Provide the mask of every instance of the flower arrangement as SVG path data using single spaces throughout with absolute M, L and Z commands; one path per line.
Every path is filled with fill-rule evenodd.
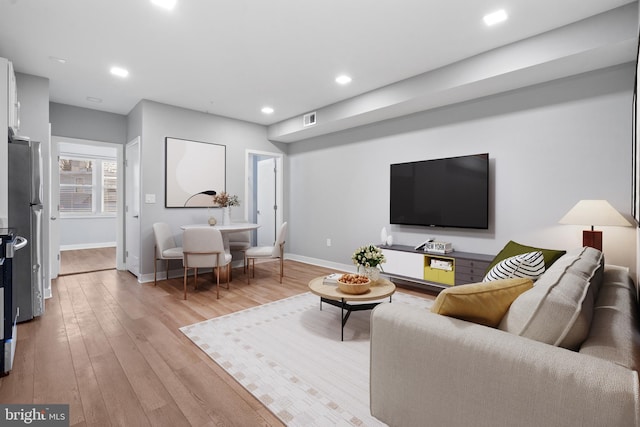
M 353 263 L 359 266 L 368 267 L 374 267 L 378 268 L 382 271 L 382 266 L 379 264 L 386 262 L 385 256 L 380 248 L 371 244 L 367 244 L 369 245 L 362 246 L 357 249 L 352 256 Z
M 221 192 L 213 196 L 213 202 L 219 206 L 224 207 L 239 206 L 240 204 L 238 197 L 235 195 L 231 195 L 225 192 Z

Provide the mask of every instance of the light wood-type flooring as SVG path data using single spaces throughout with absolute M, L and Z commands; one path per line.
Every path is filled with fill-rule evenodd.
M 179 327 L 305 292 L 310 278 L 334 272 L 324 268 L 286 260 L 283 284 L 278 283 L 278 261 L 256 264 L 256 276 L 248 286 L 242 268 L 234 270 L 230 290 L 221 289 L 220 299 L 216 300 L 210 274 L 199 275 L 199 289 L 194 291 L 191 278 L 188 290 L 188 300 L 182 300 L 182 278 L 159 281 L 157 288 L 151 283 L 139 284 L 134 276 L 127 272 L 110 270 L 58 277 L 52 285 L 53 297 L 46 301 L 46 311 L 43 316 L 19 325 L 16 357 L 12 373 L 0 379 L 0 403 L 70 404 L 70 426 L 282 426 L 281 422 L 256 399 L 182 334 Z
M 60 268 L 59 275 L 65 275 L 89 272 L 111 269 L 116 269 L 116 247 L 107 247 L 105 248 L 97 248 L 60 251 Z

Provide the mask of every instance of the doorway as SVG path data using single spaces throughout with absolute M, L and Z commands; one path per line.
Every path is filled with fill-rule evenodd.
M 245 193 L 247 198 L 245 205 L 245 217 L 251 222 L 257 223 L 261 226 L 252 233 L 252 244 L 259 246 L 270 246 L 274 244 L 278 230 L 283 221 L 283 155 L 278 153 L 247 150 L 245 163 L 246 185 Z
M 51 185 L 50 196 L 52 212 L 49 224 L 50 230 L 50 270 L 52 280 L 62 273 L 60 264 L 62 252 L 89 250 L 101 248 L 112 248 L 111 252 L 115 251 L 115 255 L 110 263 L 110 268 L 122 269 L 122 249 L 123 233 L 121 229 L 123 204 L 121 184 L 122 182 L 123 146 L 119 144 L 72 138 L 51 136 Z M 74 274 L 76 270 L 65 269 L 65 274 Z M 89 265 L 80 267 L 77 272 L 86 271 Z M 100 269 L 106 268 L 102 263 Z

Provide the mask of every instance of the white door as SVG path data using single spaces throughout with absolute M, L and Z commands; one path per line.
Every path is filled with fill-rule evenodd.
M 277 206 L 276 197 L 276 164 L 274 158 L 268 158 L 257 161 L 257 179 L 256 186 L 257 192 L 256 196 L 257 212 L 257 222 L 260 226 L 257 231 L 257 246 L 270 246 L 274 244 L 276 236 L 276 210 Z
M 58 141 L 55 137 L 51 137 L 50 152 L 50 161 L 49 176 L 50 180 L 49 193 L 50 207 L 49 230 L 49 271 L 50 279 L 54 279 L 59 275 L 60 259 L 60 249 L 59 196 L 59 148 Z M 50 297 L 51 290 L 49 289 L 45 291 L 45 298 Z
M 126 269 L 138 277 L 140 272 L 140 169 L 140 150 L 139 137 L 126 144 L 125 167 L 126 198 L 125 207 L 125 259 Z

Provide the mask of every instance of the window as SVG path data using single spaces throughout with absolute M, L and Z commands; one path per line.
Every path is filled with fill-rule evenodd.
M 115 215 L 117 211 L 117 163 L 115 159 L 105 158 L 93 158 L 67 154 L 61 154 L 59 158 L 60 192 L 60 212 L 64 215 L 80 214 L 87 215 Z
M 102 201 L 102 212 L 112 213 L 115 214 L 117 207 L 117 165 L 116 161 L 102 161 L 102 183 L 103 191 L 101 199 Z

